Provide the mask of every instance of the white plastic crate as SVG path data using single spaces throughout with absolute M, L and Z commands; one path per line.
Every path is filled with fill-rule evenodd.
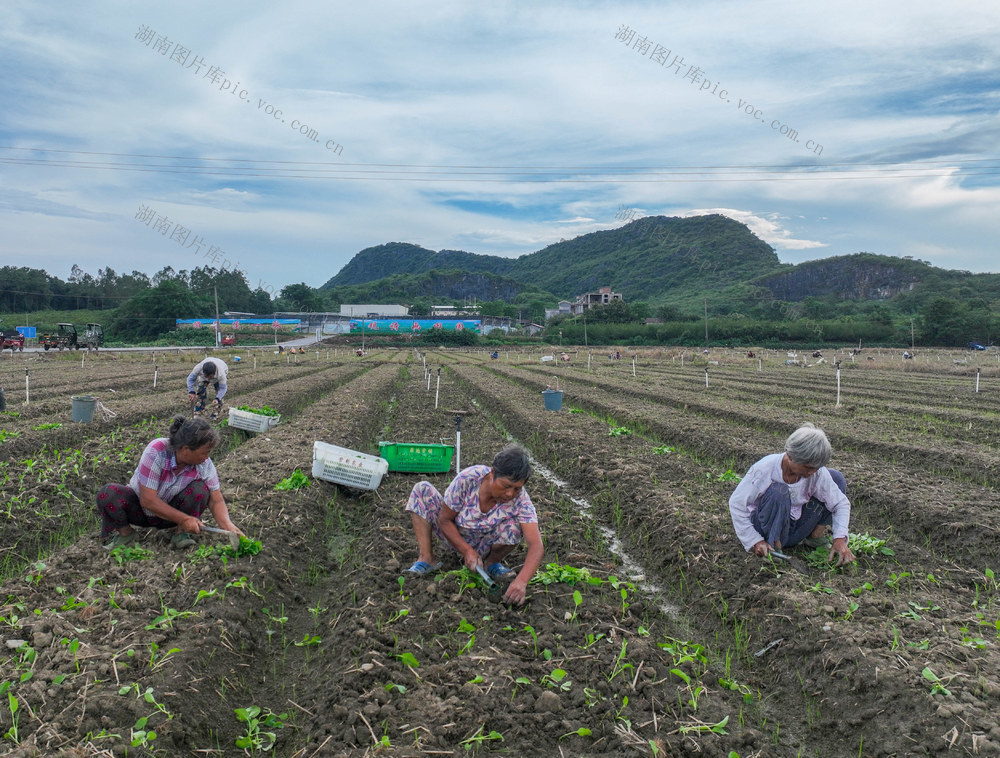
M 388 462 L 382 458 L 315 440 L 312 473 L 314 477 L 360 489 L 376 489 L 389 466 Z
M 280 419 L 280 415 L 276 416 L 267 416 L 237 409 L 230 407 L 228 425 L 233 427 L 252 432 L 265 432 L 279 423 Z

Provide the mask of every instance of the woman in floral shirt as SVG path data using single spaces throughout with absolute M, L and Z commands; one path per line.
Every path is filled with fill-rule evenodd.
M 529 455 L 522 447 L 510 446 L 496 455 L 491 466 L 475 465 L 461 471 L 442 496 L 430 482 L 424 481 L 414 486 L 406 506 L 410 513 L 419 552 L 418 559 L 407 571 L 417 574 L 429 574 L 441 566 L 434 559 L 435 537 L 462 556 L 465 566 L 473 571 L 482 566 L 494 579 L 511 582 L 503 598 L 509 603 L 524 604 L 527 585 L 541 564 L 544 553 L 536 512 L 527 493 L 523 488 L 531 472 Z M 502 564 L 504 559 L 523 539 L 527 546 L 527 557 L 519 573 Z
M 97 509 L 102 521 L 101 539 L 112 538 L 105 545 L 110 548 L 130 545 L 138 539 L 131 525 L 159 528 L 178 527 L 172 540 L 174 547 L 185 548 L 196 544 L 193 535 L 200 531 L 200 516 L 207 507 L 220 528 L 243 534 L 231 521 L 221 490 L 215 466 L 209 456 L 211 451 L 220 441 L 219 433 L 204 419 L 178 416 L 171 423 L 169 437 L 155 439 L 147 445 L 129 484 L 110 483 L 101 488 L 97 495 Z

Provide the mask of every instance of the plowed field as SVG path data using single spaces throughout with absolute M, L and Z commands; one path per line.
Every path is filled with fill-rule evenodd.
M 229 405 L 271 406 L 283 415 L 277 427 L 258 435 L 222 426 L 223 444 L 213 455 L 234 522 L 263 545 L 258 555 L 224 559 L 201 548 L 225 543 L 205 535 L 198 550 L 172 551 L 167 533 L 143 532 L 144 559 L 118 560 L 100 546 L 93 499 L 101 483 L 128 480 L 144 447 L 185 407 L 184 377 L 200 356 L 16 356 L 0 363 L 10 413 L 0 416 L 0 689 L 0 752 L 17 756 L 420 756 L 500 753 L 517 756 L 853 756 L 1000 755 L 1000 531 L 999 378 L 984 368 L 980 393 L 974 393 L 974 369 L 941 361 L 843 364 L 841 406 L 836 405 L 833 366 L 786 367 L 772 356 L 762 364 L 727 353 L 694 357 L 657 351 L 617 361 L 579 351 L 569 364 L 540 363 L 538 353 L 432 352 L 385 350 L 360 358 L 326 349 L 293 357 L 266 354 L 231 366 Z M 377 455 L 377 440 L 455 444 L 455 416 L 461 416 L 461 464 L 485 463 L 512 439 L 528 448 L 538 465 L 526 488 L 537 508 L 549 567 L 522 609 L 493 602 L 452 556 L 433 578 L 403 575 L 417 554 L 404 504 L 414 482 L 426 477 L 443 491 L 453 474 L 387 474 L 374 492 L 316 480 L 299 490 L 274 490 L 297 469 L 310 473 L 314 440 Z M 836 572 L 793 549 L 794 565 L 773 564 L 745 553 L 732 532 L 727 503 L 738 476 L 806 420 L 827 430 L 853 502 L 851 532 L 885 541 L 885 551 L 860 552 L 856 566 Z M 93 423 L 70 422 L 71 395 L 101 398 Z M 557 385 L 564 392 L 561 412 L 545 411 L 540 391 Z M 24 403 L 24 368 L 30 373 L 30 403 Z

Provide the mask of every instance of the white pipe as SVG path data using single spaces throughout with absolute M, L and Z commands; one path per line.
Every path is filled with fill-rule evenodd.
M 155 389 L 157 385 L 158 368 L 154 364 L 154 375 L 153 388 Z
M 837 392 L 836 407 L 841 407 L 841 371 L 838 367 L 836 374 L 837 384 Z
M 977 367 L 976 380 L 976 386 L 975 391 L 977 394 L 979 390 L 980 370 Z
M 29 375 L 29 371 L 26 366 L 25 373 L 26 395 L 25 405 L 30 404 L 30 396 Z
M 460 463 L 461 445 L 461 435 L 460 431 L 456 431 L 456 452 L 455 459 L 456 473 L 461 471 Z
M 440 384 L 440 374 L 438 374 L 437 379 L 436 389 L 435 396 L 435 404 L 434 406 L 436 410 L 438 406 Z

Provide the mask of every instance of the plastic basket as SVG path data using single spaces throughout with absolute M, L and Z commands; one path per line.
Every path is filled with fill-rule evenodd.
M 319 441 L 314 441 L 312 475 L 314 477 L 360 489 L 376 489 L 389 466 L 387 461 L 379 457 L 340 447 Z
M 267 416 L 240 410 L 235 408 L 229 408 L 229 414 L 228 425 L 233 427 L 252 432 L 264 432 L 277 425 L 280 420 L 280 415 L 276 416 Z
M 380 456 L 388 462 L 388 471 L 401 472 L 424 472 L 428 473 L 445 472 L 450 471 L 455 446 L 445 444 L 400 443 L 379 441 Z

